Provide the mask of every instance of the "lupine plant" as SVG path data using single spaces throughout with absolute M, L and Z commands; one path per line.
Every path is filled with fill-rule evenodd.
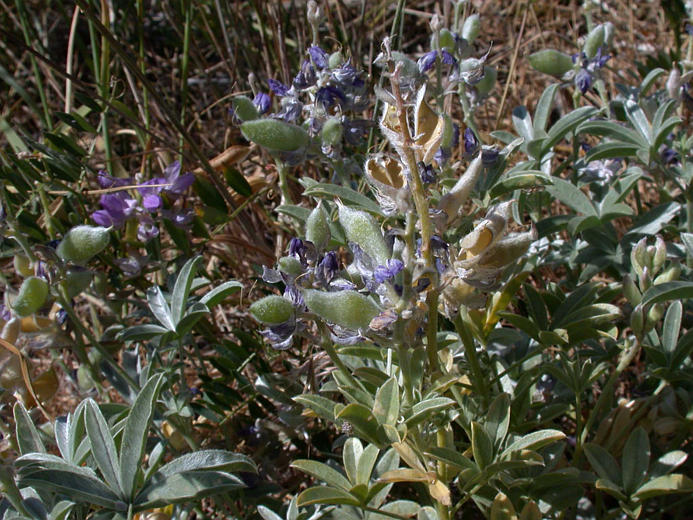
M 692 503 L 693 331 L 693 135 L 692 131 L 693 11 L 681 2 L 661 3 L 676 38 L 676 48 L 624 71 L 616 68 L 624 41 L 594 2 L 585 2 L 575 47 L 536 49 L 540 39 L 516 41 L 511 68 L 525 65 L 529 79 L 546 84 L 529 103 L 505 108 L 509 80 L 481 17 L 468 0 L 441 2 L 427 19 L 429 32 L 407 47 L 405 18 L 418 4 L 397 1 L 391 35 L 374 41 L 371 54 L 343 39 L 356 22 L 342 19 L 346 2 L 310 2 L 295 35 L 281 32 L 297 3 L 175 1 L 152 8 L 77 0 L 70 31 L 64 110 L 50 112 L 56 60 L 33 31 L 43 23 L 19 0 L 2 12 L 17 25 L 29 59 L 9 75 L 0 56 L 0 82 L 38 114 L 40 131 L 25 131 L 0 115 L 0 133 L 9 146 L 0 153 L 0 253 L 6 261 L 0 324 L 0 519 L 85 519 L 164 520 L 212 517 L 276 520 L 375 520 L 688 518 Z M 165 99 L 149 70 L 149 30 L 167 44 L 164 61 L 174 63 L 181 91 Z M 210 162 L 196 139 L 213 110 L 223 111 L 225 152 Z M 230 246 L 251 224 L 268 226 L 244 245 L 271 257 L 260 242 L 276 239 L 276 260 L 255 266 Z M 57 418 L 50 398 L 62 387 L 79 398 Z M 234 10 L 252 13 L 253 22 L 229 31 Z M 209 56 L 220 57 L 231 79 L 214 76 Z M 255 30 L 263 44 L 261 59 L 243 38 Z M 514 3 L 524 9 L 520 35 L 539 3 Z M 255 194 L 244 175 L 251 171 L 267 186 Z M 233 263 L 256 272 L 253 280 L 230 274 Z M 168 43 L 181 37 L 180 60 L 170 60 Z M 363 1 L 359 27 L 379 9 Z M 192 116 L 193 88 L 206 106 Z M 201 32 L 209 37 L 204 52 L 194 45 Z M 30 70 L 35 75 L 30 89 L 19 82 Z M 328 32 L 323 21 L 338 19 Z

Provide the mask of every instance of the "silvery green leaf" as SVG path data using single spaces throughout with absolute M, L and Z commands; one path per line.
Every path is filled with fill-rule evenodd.
M 517 106 L 512 113 L 512 119 L 516 132 L 527 142 L 534 140 L 534 129 L 531 117 L 526 107 L 522 106 Z
M 598 110 L 593 107 L 581 107 L 574 110 L 555 123 L 547 132 L 548 137 L 544 144 L 542 156 L 547 153 L 570 132 L 579 124 L 583 121 L 596 114 Z
M 493 460 L 494 454 L 494 450 L 492 441 L 482 426 L 477 421 L 472 421 L 471 426 L 471 432 L 472 450 L 476 464 L 482 469 L 483 469 L 490 465 Z
M 88 399 L 85 410 L 85 424 L 87 433 L 91 446 L 91 453 L 107 484 L 122 497 L 122 489 L 120 485 L 120 468 L 117 456 L 117 452 L 113 438 L 113 435 L 101 411 L 98 406 L 93 400 Z
M 510 419 L 510 395 L 503 393 L 498 395 L 491 404 L 487 413 L 483 425 L 486 432 L 494 445 L 498 448 L 507 435 Z
M 134 495 L 137 476 L 140 469 L 148 432 L 154 410 L 154 406 L 163 380 L 161 373 L 150 378 L 138 394 L 130 410 L 123 432 L 120 450 L 120 458 L 119 462 L 120 468 L 119 477 L 123 491 L 126 497 L 130 497 Z
M 624 489 L 627 495 L 632 495 L 640 486 L 644 481 L 648 472 L 650 455 L 650 446 L 647 434 L 642 427 L 637 427 L 630 435 L 623 449 L 622 460 L 622 480 Z
M 284 520 L 284 519 L 263 505 L 259 505 L 257 508 L 257 511 L 264 520 Z
M 371 444 L 366 447 L 358 461 L 356 473 L 356 482 L 359 484 L 368 484 L 380 451 L 376 446 Z
M 350 437 L 345 443 L 343 449 L 343 459 L 345 471 L 349 481 L 353 484 L 362 483 L 357 480 L 357 470 L 358 464 L 363 452 L 363 446 L 360 440 L 355 437 Z
M 639 500 L 643 500 L 657 496 L 673 493 L 693 493 L 693 480 L 688 476 L 680 474 L 672 474 L 655 478 L 646 483 L 638 489 L 634 496 Z
M 343 475 L 333 468 L 325 464 L 315 461 L 304 459 L 300 459 L 293 462 L 291 466 L 320 480 L 335 488 L 338 488 L 344 491 L 349 491 L 353 485 Z
M 547 124 L 551 113 L 555 97 L 558 91 L 560 85 L 556 83 L 548 86 L 543 92 L 535 107 L 534 114 L 533 131 L 534 135 L 538 135 L 546 131 Z
M 244 472 L 257 473 L 257 467 L 253 461 L 244 455 L 223 450 L 211 450 L 203 450 L 183 455 L 173 460 L 165 465 L 156 472 L 153 478 L 167 477 L 182 472 L 186 472 L 206 470 L 213 470 L 237 472 L 241 471 Z
M 324 486 L 310 487 L 298 495 L 297 506 L 302 507 L 314 504 L 336 504 L 356 506 L 360 506 L 360 501 L 349 493 L 340 489 Z
M 186 262 L 178 274 L 171 297 L 170 313 L 174 328 L 183 317 L 188 300 L 191 286 L 199 265 L 202 259 L 202 256 L 196 256 Z
M 622 476 L 621 469 L 616 460 L 609 452 L 599 445 L 592 443 L 586 443 L 584 446 L 585 453 L 592 467 L 602 479 L 607 479 L 620 487 L 622 483 Z
M 381 425 L 388 424 L 395 425 L 399 416 L 400 406 L 399 386 L 396 379 L 392 377 L 381 386 L 376 393 L 373 409 L 373 414 Z
M 40 452 L 42 453 L 46 451 L 39 433 L 27 412 L 22 403 L 16 402 L 13 409 L 16 428 L 16 433 L 17 443 L 21 454 Z
M 196 302 L 188 308 L 184 316 L 178 321 L 176 331 L 177 337 L 182 337 L 189 332 L 202 317 L 210 313 L 209 308 L 204 303 Z
M 434 398 L 425 399 L 415 404 L 414 405 L 411 410 L 411 415 L 405 420 L 406 424 L 410 427 L 423 421 L 432 418 L 437 412 L 454 404 L 454 400 L 444 397 L 432 397 Z
M 152 286 L 147 291 L 147 298 L 150 310 L 151 310 L 155 317 L 164 327 L 170 331 L 175 332 L 175 323 L 169 306 L 159 286 Z
M 232 280 L 221 284 L 205 294 L 200 300 L 200 303 L 204 304 L 210 309 L 222 302 L 227 296 L 243 288 L 243 285 L 240 281 Z
M 135 500 L 135 512 L 178 503 L 188 503 L 203 497 L 226 492 L 245 487 L 244 483 L 236 476 L 222 471 L 214 471 L 205 470 L 201 471 L 185 471 L 165 476 L 156 473 L 150 482 L 137 496 Z

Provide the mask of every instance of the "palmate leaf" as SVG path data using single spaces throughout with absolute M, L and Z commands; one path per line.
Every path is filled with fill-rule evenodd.
M 202 259 L 202 256 L 196 256 L 185 263 L 178 274 L 171 296 L 171 301 L 170 310 L 171 316 L 174 326 L 177 326 L 184 314 L 188 300 L 191 286 L 195 277 L 198 267 Z
M 209 449 L 183 455 L 164 465 L 151 478 L 167 477 L 178 473 L 185 472 L 209 470 L 225 471 L 236 472 L 240 471 L 244 472 L 257 473 L 257 468 L 255 464 L 251 459 L 244 455 L 223 450 L 215 450 Z
M 16 433 L 17 443 L 21 454 L 26 454 L 36 452 L 46 452 L 45 448 L 40 438 L 40 434 L 28 414 L 22 403 L 17 402 L 13 408 L 16 427 Z
M 147 291 L 147 297 L 149 308 L 156 318 L 164 327 L 170 331 L 175 332 L 176 328 L 176 324 L 173 320 L 171 310 L 159 286 L 152 286 Z
M 88 399 L 85 410 L 85 422 L 87 434 L 90 442 L 92 455 L 107 484 L 119 495 L 123 496 L 119 478 L 120 468 L 112 432 L 98 406 L 93 400 Z

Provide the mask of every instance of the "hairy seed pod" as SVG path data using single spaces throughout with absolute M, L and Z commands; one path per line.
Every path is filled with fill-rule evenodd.
M 57 253 L 61 259 L 78 264 L 85 263 L 105 249 L 109 242 L 110 238 L 110 233 L 108 228 L 98 226 L 80 225 L 69 230 L 63 238 L 57 248 Z
M 680 86 L 681 88 L 681 75 L 677 65 L 673 65 L 673 67 L 668 77 L 666 85 L 667 92 L 669 96 L 673 99 L 679 100 L 681 97 Z
M 644 329 L 644 332 L 648 332 L 660 321 L 664 314 L 665 308 L 663 303 L 655 303 L 649 310 L 646 317 Z
M 342 123 L 338 117 L 332 117 L 325 122 L 320 133 L 321 141 L 324 146 L 335 146 L 341 141 L 343 132 Z
M 255 302 L 251 305 L 249 310 L 256 320 L 267 325 L 278 325 L 291 319 L 294 314 L 293 304 L 289 300 L 277 295 L 269 295 Z
M 496 245 L 484 254 L 477 265 L 481 268 L 486 269 L 499 269 L 513 262 L 525 254 L 529 247 L 538 237 L 536 229 L 522 233 L 513 233 L 498 241 Z
M 35 313 L 46 301 L 49 291 L 48 283 L 44 279 L 33 276 L 30 276 L 24 280 L 20 288 L 19 292 L 12 305 L 14 312 L 21 317 L 28 316 Z
M 379 226 L 373 217 L 366 212 L 350 208 L 340 204 L 339 207 L 339 220 L 346 233 L 347 240 L 355 243 L 379 265 L 385 265 L 386 261 L 390 258 L 390 254 Z
M 640 289 L 643 293 L 649 289 L 652 285 L 652 279 L 650 275 L 649 269 L 646 265 L 642 270 L 639 276 L 639 285 Z
M 322 204 L 318 204 L 310 213 L 306 221 L 306 239 L 312 242 L 319 251 L 324 250 L 327 246 L 331 237 L 328 218 Z
M 329 322 L 351 330 L 368 329 L 370 323 L 380 312 L 378 305 L 371 299 L 355 291 L 348 290 L 332 292 L 325 292 L 307 288 L 303 293 L 305 303 L 310 311 Z
M 341 52 L 337 51 L 329 55 L 328 66 L 331 70 L 339 67 L 344 63 L 344 58 Z
M 660 271 L 664 264 L 666 260 L 667 253 L 666 246 L 665 242 L 660 235 L 657 235 L 656 240 L 655 246 L 655 250 L 652 259 L 652 276 L 656 275 Z
M 545 49 L 529 55 L 529 62 L 531 66 L 540 72 L 551 75 L 555 77 L 561 77 L 566 73 L 574 68 L 574 65 L 571 56 L 553 49 Z
M 243 122 L 257 119 L 259 115 L 257 108 L 247 96 L 240 95 L 234 97 L 232 100 L 232 107 L 235 115 Z
M 439 37 L 439 43 L 441 50 L 444 49 L 450 53 L 454 52 L 455 46 L 455 38 L 452 32 L 444 28 L 440 30 Z
M 30 260 L 27 256 L 20 254 L 14 255 L 13 263 L 15 272 L 21 277 L 25 277 L 32 276 L 34 272 L 32 264 Z
M 643 268 L 647 265 L 647 257 L 646 253 L 647 243 L 647 238 L 643 238 L 632 248 L 630 257 L 632 266 L 638 276 L 641 276 Z
M 269 150 L 289 152 L 296 151 L 307 146 L 310 140 L 308 133 L 301 127 L 276 119 L 258 119 L 244 122 L 241 126 L 241 132 L 245 138 Z
M 278 261 L 278 266 L 280 270 L 294 277 L 296 277 L 303 273 L 303 268 L 300 261 L 296 257 L 292 256 L 283 256 Z
M 597 53 L 598 49 L 604 44 L 604 39 L 605 35 L 604 26 L 600 24 L 596 26 L 591 30 L 586 39 L 583 47 L 583 51 L 588 58 L 594 58 Z
M 466 19 L 463 25 L 462 32 L 462 36 L 468 43 L 472 44 L 479 35 L 480 27 L 480 18 L 478 14 L 473 14 Z
M 466 172 L 460 178 L 450 191 L 441 198 L 438 205 L 438 209 L 444 212 L 447 216 L 447 222 L 450 223 L 455 219 L 459 210 L 469 196 L 482 170 L 482 156 L 480 153 L 469 165 Z
M 614 32 L 614 26 L 612 22 L 607 22 L 603 24 L 604 30 L 604 45 L 606 49 L 611 48 L 613 44 Z

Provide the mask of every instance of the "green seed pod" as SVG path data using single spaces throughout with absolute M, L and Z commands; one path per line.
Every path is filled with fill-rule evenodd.
M 634 308 L 631 314 L 630 319 L 630 325 L 632 330 L 635 335 L 639 337 L 643 335 L 644 329 L 644 315 L 643 308 L 639 305 Z
M 26 255 L 18 254 L 14 256 L 13 262 L 15 271 L 19 276 L 24 277 L 33 276 L 34 272 L 31 261 Z
M 21 317 L 28 316 L 35 313 L 46 301 L 49 291 L 48 283 L 44 279 L 33 276 L 30 276 L 24 280 L 20 288 L 19 292 L 12 305 L 14 312 Z
M 0 334 L 0 337 L 4 340 L 14 345 L 18 337 L 21 330 L 21 319 L 17 317 L 13 317 L 4 325 Z
M 664 314 L 665 308 L 663 303 L 655 303 L 649 310 L 646 317 L 644 331 L 648 332 L 660 321 Z
M 491 91 L 495 85 L 497 77 L 497 72 L 495 67 L 489 66 L 484 66 L 484 75 L 480 81 L 474 85 L 477 94 L 483 97 L 487 96 Z
M 87 288 L 91 282 L 93 274 L 90 270 L 82 268 L 69 268 L 66 273 L 65 286 L 69 298 L 75 297 Z
M 246 121 L 241 126 L 241 132 L 246 139 L 270 150 L 287 152 L 296 151 L 307 146 L 310 140 L 308 133 L 301 127 L 275 119 L 256 119 L 258 120 Z
M 329 322 L 351 330 L 368 329 L 371 320 L 379 314 L 380 310 L 377 304 L 371 299 L 355 291 L 348 290 L 332 292 L 327 292 L 311 289 L 306 289 L 303 294 L 306 305 L 310 311 Z
M 283 256 L 278 261 L 278 266 L 280 270 L 294 277 L 296 277 L 303 273 L 303 268 L 300 261 L 296 258 L 292 256 Z
M 374 218 L 369 214 L 363 211 L 352 209 L 340 204 L 339 207 L 339 220 L 345 231 L 347 240 L 355 243 L 379 265 L 385 265 L 386 261 L 390 258 L 390 254 L 382 234 L 380 228 Z
M 439 31 L 439 42 L 440 48 L 452 53 L 455 48 L 455 38 L 452 32 L 444 28 Z
M 672 265 L 666 269 L 654 280 L 653 285 L 657 285 L 668 282 L 674 281 L 678 279 L 681 273 L 681 266 L 677 263 Z
M 441 198 L 438 205 L 438 209 L 443 211 L 447 216 L 447 223 L 451 222 L 455 219 L 460 208 L 468 198 L 482 169 L 482 157 L 480 153 L 469 165 L 466 172 L 460 178 L 450 191 Z
M 269 295 L 253 303 L 249 309 L 252 315 L 260 322 L 267 325 L 277 325 L 285 322 L 292 318 L 294 314 L 293 304 L 289 300 L 277 295 Z
M 604 26 L 600 24 L 596 26 L 591 30 L 586 39 L 583 47 L 583 51 L 588 58 L 594 58 L 598 50 L 604 43 L 604 39 L 605 35 Z
M 607 22 L 603 24 L 604 30 L 604 44 L 607 49 L 611 48 L 613 44 L 614 32 L 614 26 L 612 22 Z
M 96 226 L 81 225 L 73 228 L 67 232 L 60 243 L 57 248 L 57 253 L 61 259 L 78 264 L 83 264 L 105 249 L 109 242 L 110 238 L 110 233 L 108 228 Z
M 310 213 L 306 221 L 306 239 L 312 242 L 319 251 L 324 250 L 327 246 L 331 237 L 328 219 L 325 211 L 321 204 L 318 204 Z
M 553 49 L 545 49 L 529 55 L 529 61 L 531 66 L 540 72 L 548 74 L 560 78 L 566 73 L 574 68 L 574 65 L 571 56 Z
M 642 300 L 642 296 L 634 281 L 630 275 L 625 275 L 623 279 L 623 288 L 624 294 L 627 299 L 631 305 L 635 306 L 639 304 Z
M 417 63 L 405 54 L 401 52 L 397 51 L 392 51 L 391 55 L 393 59 L 397 64 L 401 64 L 403 77 L 416 77 L 420 74 Z
M 340 51 L 336 51 L 329 56 L 328 62 L 328 66 L 330 69 L 334 69 L 340 67 L 344 62 L 344 58 Z
M 473 14 L 466 19 L 463 26 L 462 31 L 462 37 L 470 43 L 470 44 L 474 42 L 478 35 L 480 30 L 480 19 L 478 14 Z
M 257 119 L 259 115 L 257 108 L 247 96 L 240 95 L 234 97 L 232 100 L 232 107 L 235 115 L 243 122 Z
M 649 269 L 646 265 L 642 270 L 639 276 L 639 285 L 640 289 L 643 293 L 649 289 L 652 285 L 652 279 L 650 275 Z
M 338 117 L 334 117 L 327 120 L 323 126 L 320 133 L 321 141 L 324 146 L 335 146 L 342 140 L 343 128 L 340 120 Z

